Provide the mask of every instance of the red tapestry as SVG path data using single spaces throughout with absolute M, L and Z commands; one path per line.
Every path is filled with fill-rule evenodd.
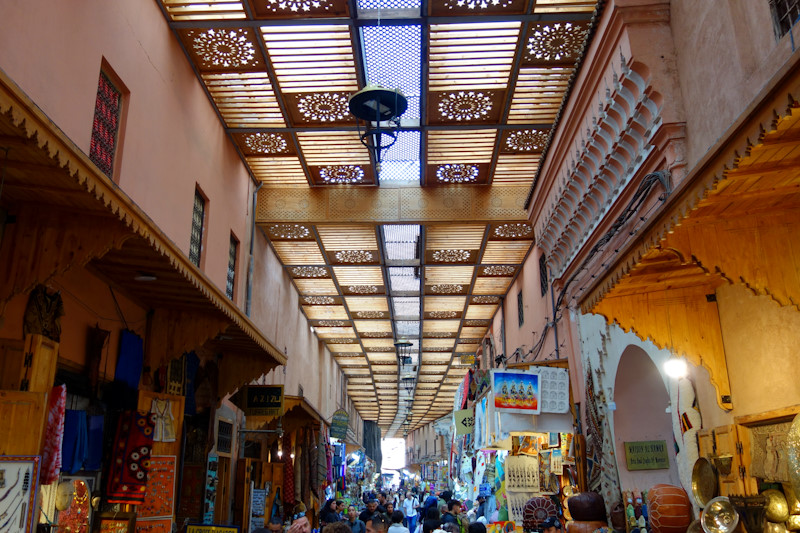
M 109 472 L 107 494 L 109 503 L 122 503 L 140 505 L 144 502 L 153 438 L 154 420 L 149 412 L 126 411 L 121 414 L 119 419 Z
M 150 461 L 150 466 L 147 478 L 146 493 L 144 501 L 137 511 L 137 519 L 161 517 L 172 517 L 175 489 L 176 456 L 151 456 Z

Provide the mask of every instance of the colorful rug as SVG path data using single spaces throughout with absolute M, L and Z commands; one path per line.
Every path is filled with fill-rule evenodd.
M 120 415 L 108 478 L 107 499 L 108 503 L 120 503 L 138 505 L 144 503 L 145 497 L 153 438 L 154 421 L 150 413 L 134 411 L 125 411 Z

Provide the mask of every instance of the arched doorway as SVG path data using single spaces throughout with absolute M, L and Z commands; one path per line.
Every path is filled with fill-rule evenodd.
M 671 415 L 665 411 L 670 402 L 669 394 L 658 368 L 643 349 L 631 345 L 624 350 L 620 359 L 615 382 L 614 398 L 617 410 L 613 414 L 615 442 L 621 490 L 646 490 L 658 483 L 666 483 L 681 486 L 676 463 Z M 669 459 L 669 468 L 657 470 L 628 470 L 626 462 L 625 442 L 665 441 Z

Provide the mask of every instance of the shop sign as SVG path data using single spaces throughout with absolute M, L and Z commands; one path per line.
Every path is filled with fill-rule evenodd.
M 475 420 L 474 409 L 465 409 L 463 410 L 455 411 L 454 414 L 456 430 L 456 435 L 466 435 L 471 434 L 474 430 Z
M 335 411 L 332 417 L 330 433 L 331 438 L 343 440 L 346 438 L 349 421 L 349 414 L 344 409 L 340 409 Z
M 659 441 L 644 441 L 624 442 L 627 468 L 629 471 L 638 470 L 646 470 L 669 469 L 669 459 L 666 441 L 662 440 Z
M 197 524 L 193 525 L 187 525 L 186 533 L 239 533 L 239 526 L 203 524 Z
M 471 366 L 475 364 L 475 355 L 473 354 L 461 354 L 460 357 L 460 363 L 463 367 L 463 365 L 467 365 Z
M 284 390 L 283 385 L 265 386 L 257 386 L 251 385 L 246 387 L 243 410 L 246 416 L 282 416 L 284 413 Z

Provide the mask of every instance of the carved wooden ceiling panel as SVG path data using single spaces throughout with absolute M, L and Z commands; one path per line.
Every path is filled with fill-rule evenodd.
M 301 296 L 302 310 L 351 380 L 348 389 L 360 412 L 392 433 L 411 430 L 450 411 L 455 387 L 468 367 L 466 356 L 473 353 L 534 241 L 521 206 L 542 159 L 558 113 L 585 50 L 597 1 L 589 0 L 160 0 L 162 11 L 253 178 L 262 183 L 257 218 Z M 408 100 L 396 143 L 382 154 L 381 165 L 360 140 L 360 130 L 348 107 L 350 96 L 370 83 L 401 90 Z M 407 338 L 411 343 L 410 365 L 399 364 L 394 341 Z

